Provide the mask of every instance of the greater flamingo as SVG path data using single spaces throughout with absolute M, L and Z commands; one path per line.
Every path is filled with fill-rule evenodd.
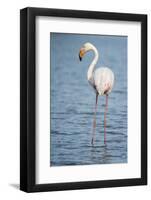
M 94 71 L 94 68 L 98 60 L 99 56 L 98 52 L 95 46 L 90 43 L 85 43 L 81 48 L 79 54 L 79 58 L 81 62 L 82 58 L 85 54 L 87 52 L 91 50 L 94 52 L 95 56 L 92 62 L 89 67 L 87 74 L 87 77 L 88 81 L 90 84 L 94 89 L 96 94 L 96 98 L 94 114 L 93 125 L 93 130 L 91 143 L 93 146 L 95 133 L 96 123 L 96 115 L 97 109 L 98 95 L 106 95 L 106 102 L 104 116 L 104 144 L 106 144 L 106 115 L 108 107 L 108 95 L 112 90 L 114 83 L 114 74 L 110 69 L 106 67 L 102 67 L 98 68 Z

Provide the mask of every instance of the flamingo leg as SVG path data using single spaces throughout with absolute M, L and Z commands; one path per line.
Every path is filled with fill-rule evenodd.
M 96 123 L 96 115 L 97 107 L 98 97 L 98 93 L 96 93 L 96 97 L 95 108 L 94 112 L 93 125 L 93 130 L 91 143 L 93 146 L 94 142 L 95 133 Z
M 106 96 L 106 102 L 104 116 L 104 144 L 106 144 L 106 116 L 108 108 L 108 93 Z

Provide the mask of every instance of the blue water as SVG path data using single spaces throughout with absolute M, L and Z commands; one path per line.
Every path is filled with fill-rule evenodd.
M 50 38 L 51 43 L 50 48 L 51 86 L 51 128 L 50 139 L 51 143 L 50 148 L 50 165 L 53 166 L 76 165 L 99 164 L 120 163 L 127 163 L 127 38 L 126 36 L 112 36 L 90 35 L 71 34 L 51 33 Z M 96 67 L 105 66 L 111 68 L 115 75 L 115 84 L 111 94 L 109 94 L 107 120 L 107 141 L 105 146 L 104 143 L 104 118 L 105 96 L 99 96 L 98 104 L 97 119 L 95 142 L 93 146 L 91 145 L 92 129 L 93 118 L 95 99 L 95 93 L 89 84 L 88 84 L 86 75 L 89 65 L 93 59 L 94 55 L 93 52 L 88 52 L 80 63 L 78 55 L 80 47 L 86 42 L 90 42 L 96 46 L 100 55 L 99 60 Z

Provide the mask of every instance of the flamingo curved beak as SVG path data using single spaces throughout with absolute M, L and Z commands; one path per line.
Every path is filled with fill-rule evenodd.
M 80 52 L 79 54 L 79 60 L 82 61 L 82 57 L 80 56 Z
M 82 61 L 82 57 L 83 57 L 85 53 L 85 49 L 83 48 L 81 48 L 79 54 L 79 60 Z

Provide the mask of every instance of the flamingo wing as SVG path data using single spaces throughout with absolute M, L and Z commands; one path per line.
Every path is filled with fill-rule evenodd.
M 114 84 L 114 76 L 113 72 L 108 68 L 106 67 L 103 67 L 99 68 L 95 70 L 93 78 L 94 78 L 94 85 L 96 89 L 100 96 L 101 95 L 105 95 L 111 92 Z

